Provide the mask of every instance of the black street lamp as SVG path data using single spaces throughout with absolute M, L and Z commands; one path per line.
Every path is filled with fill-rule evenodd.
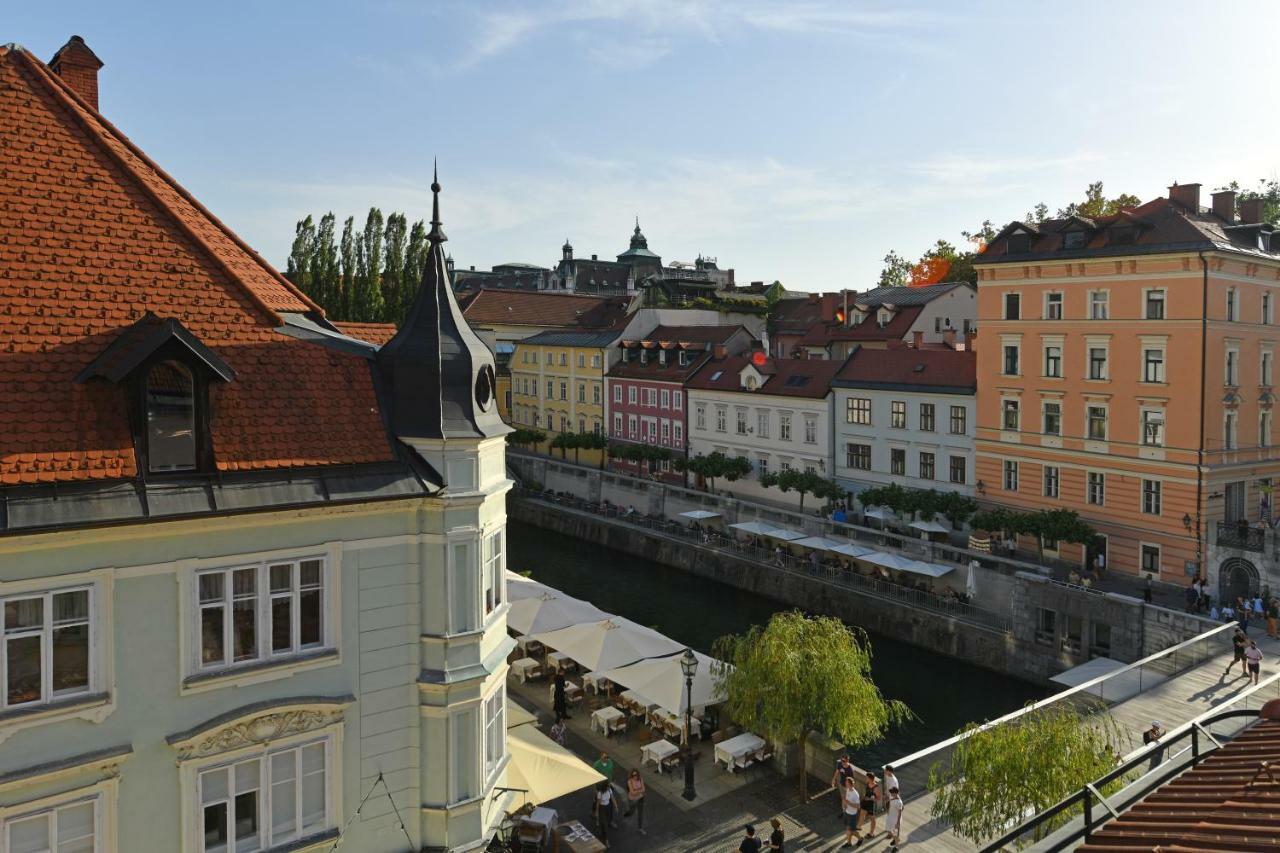
M 685 751 L 684 758 L 685 784 L 683 796 L 686 800 L 691 801 L 695 799 L 697 795 L 694 785 L 693 755 L 691 742 L 692 692 L 693 680 L 697 673 L 698 665 L 697 657 L 691 648 L 686 648 L 679 662 L 686 681 Z

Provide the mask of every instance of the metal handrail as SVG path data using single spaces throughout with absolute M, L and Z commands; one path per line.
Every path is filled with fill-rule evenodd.
M 1235 623 L 1227 623 L 1113 671 L 1014 711 L 969 731 L 932 745 L 888 764 L 894 768 L 895 773 L 901 774 L 902 768 L 936 753 L 949 748 L 978 732 L 1009 722 L 1027 714 L 1036 712 L 1050 705 L 1077 696 L 1101 685 L 1111 679 L 1123 676 L 1157 660 L 1176 653 L 1194 644 L 1203 642 L 1225 632 L 1232 631 L 1237 627 Z
M 1049 808 L 1027 820 L 983 848 L 981 853 L 996 853 L 1012 842 L 1078 804 L 1083 806 L 1083 821 L 1079 830 L 1057 840 L 1052 849 L 1058 850 L 1082 838 L 1087 841 L 1094 830 L 1118 814 L 1100 793 L 1101 789 L 1145 764 L 1150 766 L 1152 753 L 1165 751 L 1166 758 L 1143 775 L 1149 776 L 1163 768 L 1152 780 L 1148 790 L 1163 784 L 1171 778 L 1196 765 L 1211 752 L 1221 748 L 1221 744 L 1208 731 L 1208 727 L 1225 720 L 1260 716 L 1261 709 L 1239 709 L 1226 711 L 1219 708 L 1209 711 L 1166 734 L 1161 740 L 1134 752 L 1116 767 Z M 1280 684 L 1280 673 L 1276 673 L 1233 698 L 1225 704 L 1232 705 L 1249 698 L 1274 684 Z M 1186 739 L 1190 739 L 1192 755 L 1188 765 L 1179 761 L 1187 749 L 1173 751 L 1170 747 Z M 1092 803 L 1095 798 L 1105 806 L 1108 813 L 1095 821 L 1092 816 Z M 1200 742 L 1202 736 L 1209 741 L 1206 749 Z

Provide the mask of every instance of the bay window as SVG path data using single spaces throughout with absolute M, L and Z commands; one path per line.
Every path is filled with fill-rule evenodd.
M 498 530 L 488 535 L 484 541 L 484 555 L 483 578 L 485 601 L 485 615 L 492 613 L 504 601 L 505 564 L 504 541 L 504 530 Z
M 506 743 L 504 713 L 505 697 L 505 686 L 500 686 L 494 694 L 484 701 L 484 778 L 488 779 L 498 767 L 505 756 Z

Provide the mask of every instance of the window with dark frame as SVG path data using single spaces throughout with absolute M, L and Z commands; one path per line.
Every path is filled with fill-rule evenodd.
M 891 448 L 890 453 L 890 474 L 897 476 L 904 476 L 906 472 L 906 453 L 905 449 L 899 448 Z
M 931 452 L 919 452 L 919 478 L 924 479 L 931 480 L 935 479 L 935 455 Z
M 847 443 L 846 448 L 847 460 L 847 467 L 859 470 L 871 470 L 871 448 L 869 444 Z
M 967 466 L 966 457 L 953 455 L 949 459 L 949 478 L 951 483 L 956 484 L 965 484 L 967 476 Z
M 906 401 L 891 401 L 891 428 L 901 429 L 905 429 L 907 424 L 906 405 Z
M 919 427 L 920 431 L 931 432 L 935 431 L 935 404 L 931 403 L 921 403 L 919 409 Z

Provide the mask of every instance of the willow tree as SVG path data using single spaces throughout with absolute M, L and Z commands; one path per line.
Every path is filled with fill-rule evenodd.
M 804 744 L 811 732 L 837 738 L 851 748 L 862 748 L 879 740 L 891 726 L 913 718 L 905 704 L 884 698 L 870 676 L 872 652 L 865 634 L 833 618 L 792 611 L 774 614 L 766 627 L 754 626 L 745 634 L 723 637 L 715 643 L 714 654 L 727 665 L 715 671 L 726 695 L 726 711 L 735 722 L 773 742 L 799 745 L 799 782 L 801 797 L 808 797 Z
M 1062 703 L 1022 715 L 1013 721 L 985 728 L 971 724 L 959 733 L 962 738 L 954 747 L 948 765 L 936 765 L 930 770 L 928 786 L 936 794 L 930 814 L 947 822 L 957 835 L 979 845 L 1052 806 L 1115 768 L 1118 758 L 1129 749 L 1128 739 L 1106 712 L 1093 713 Z M 1041 839 L 1079 812 L 1068 810 L 1037 828 L 1035 840 Z

